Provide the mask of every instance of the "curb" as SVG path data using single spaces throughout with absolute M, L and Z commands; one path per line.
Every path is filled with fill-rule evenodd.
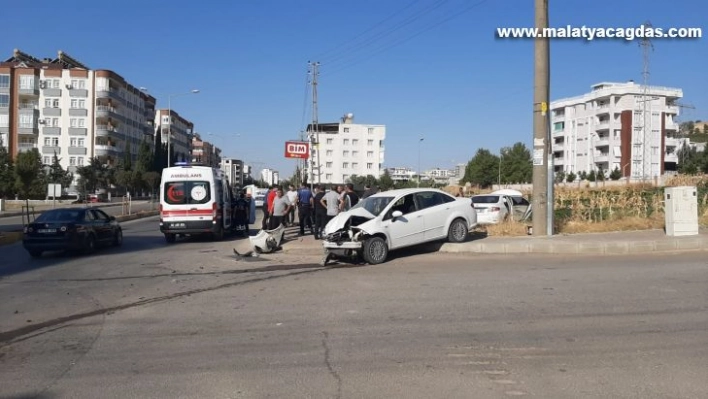
M 438 244 L 432 243 L 420 244 L 418 248 L 444 253 L 465 254 L 529 254 L 566 255 L 612 255 L 704 251 L 708 251 L 708 235 L 700 234 L 696 236 L 672 237 L 660 240 L 653 239 L 597 242 L 583 240 L 579 237 L 566 236 L 561 240 L 550 238 L 529 242 L 529 239 L 520 238 L 515 243 L 513 238 L 507 238 L 502 241 L 496 241 L 492 239 L 483 239 L 460 244 L 448 243 Z M 285 243 L 280 252 L 286 254 L 315 255 L 323 255 L 323 249 L 320 244 L 304 245 L 300 243 Z
M 16 231 L 12 232 L 0 232 L 0 247 L 2 246 L 9 245 L 22 240 L 23 234 L 21 231 Z M 159 215 L 159 211 L 145 211 L 129 215 L 116 216 L 116 221 L 121 222 L 130 221 Z
M 0 213 L 0 218 L 11 217 L 21 216 L 24 214 L 20 211 L 18 211 L 8 212 L 4 212 Z M 93 207 L 100 208 L 105 208 L 110 207 L 121 206 L 124 204 L 120 203 L 110 203 L 112 204 L 101 205 L 95 206 Z M 36 213 L 39 213 L 48 209 L 43 209 L 41 210 L 37 210 Z M 70 205 L 72 204 L 67 204 Z M 47 208 L 50 209 L 52 208 Z

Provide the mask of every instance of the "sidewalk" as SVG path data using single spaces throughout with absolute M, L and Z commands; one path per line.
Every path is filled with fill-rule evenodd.
M 632 254 L 708 250 L 708 230 L 701 229 L 698 235 L 673 237 L 666 235 L 663 230 L 652 230 L 562 235 L 557 235 L 550 237 L 535 237 L 531 236 L 515 237 L 484 237 L 478 234 L 472 234 L 467 242 L 457 244 L 453 243 L 434 243 L 422 244 L 428 248 L 446 253 L 526 254 L 530 253 L 549 254 L 571 254 L 604 255 Z M 283 245 L 283 253 L 317 255 L 323 254 L 322 242 L 309 235 L 299 237 L 293 228 L 288 228 Z

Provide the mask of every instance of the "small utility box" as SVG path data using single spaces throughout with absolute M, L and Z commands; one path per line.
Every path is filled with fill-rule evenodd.
M 696 186 L 682 186 L 678 187 L 669 187 L 665 188 L 665 218 L 666 234 L 670 236 L 680 236 L 695 235 L 699 234 L 698 221 L 697 190 Z

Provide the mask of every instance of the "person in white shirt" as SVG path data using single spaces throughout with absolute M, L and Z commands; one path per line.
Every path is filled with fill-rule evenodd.
M 297 202 L 296 202 L 298 194 L 294 187 L 295 186 L 290 185 L 288 190 L 286 196 L 291 205 L 291 207 L 283 222 L 287 226 L 293 226 L 295 221 L 295 209 Z
M 340 197 L 339 193 L 337 191 L 337 187 L 333 185 L 330 191 L 325 194 L 321 201 L 322 205 L 327 208 L 327 218 L 325 222 L 325 225 L 333 218 L 339 213 Z

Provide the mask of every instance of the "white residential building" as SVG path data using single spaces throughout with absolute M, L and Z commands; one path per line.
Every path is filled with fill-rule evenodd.
M 158 109 L 155 114 L 155 124 L 161 127 L 161 143 L 168 144 L 169 132 L 171 132 L 172 159 L 176 162 L 190 161 L 191 157 L 191 147 L 194 129 L 194 124 L 181 116 L 173 109 Z M 172 118 L 168 117 L 171 111 Z
M 220 169 L 223 171 L 232 187 L 236 187 L 239 188 L 243 187 L 243 178 L 244 174 L 243 172 L 244 168 L 243 161 L 241 160 L 230 158 L 225 158 L 220 161 Z
M 311 154 L 306 172 L 311 182 L 331 184 L 346 183 L 352 175 L 363 176 L 371 175 L 378 178 L 383 174 L 384 155 L 385 151 L 384 144 L 386 129 L 384 125 L 353 124 L 353 114 L 346 114 L 339 123 L 328 123 L 308 126 L 307 131 L 312 143 Z
M 676 169 L 678 160 L 676 153 L 681 142 L 677 137 L 679 107 L 677 102 L 683 95 L 682 90 L 677 88 L 650 86 L 647 91 L 646 102 L 642 85 L 630 81 L 626 83 L 599 83 L 592 86 L 592 91 L 581 96 L 556 100 L 550 103 L 552 144 L 554 168 L 555 172 L 576 173 L 602 170 L 607 174 L 616 168 L 620 170 L 623 176 L 635 179 L 654 178 Z
M 396 167 L 392 168 L 385 169 L 388 173 L 390 178 L 395 182 L 403 182 L 408 181 L 414 179 L 417 174 L 415 170 L 405 167 Z
M 37 149 L 45 165 L 51 164 L 55 153 L 64 168 L 74 173 L 75 178 L 74 185 L 78 179 L 77 167 L 87 165 L 91 158 L 98 157 L 106 164 L 114 165 L 123 159 L 125 148 L 129 147 L 133 160 L 136 160 L 140 143 L 153 134 L 152 121 L 154 117 L 155 99 L 126 82 L 122 77 L 109 70 L 92 70 L 60 50 L 56 59 L 45 58 L 41 60 L 16 49 L 11 57 L 0 64 L 0 139 L 13 158 L 20 152 Z M 9 112 L 11 108 L 18 112 Z
M 260 171 L 261 180 L 262 180 L 268 185 L 275 185 L 279 184 L 279 172 L 268 168 L 265 168 Z

